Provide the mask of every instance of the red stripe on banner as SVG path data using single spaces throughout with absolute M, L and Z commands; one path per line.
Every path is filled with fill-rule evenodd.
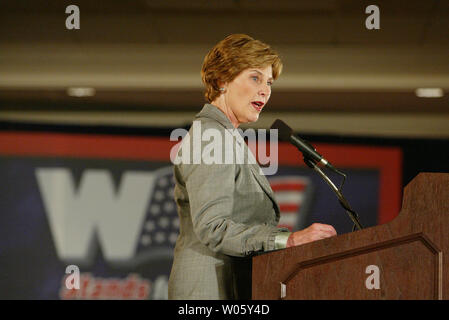
M 299 211 L 299 205 L 291 204 L 279 204 L 279 208 L 282 213 L 290 214 L 291 213 L 295 213 Z
M 153 160 L 170 161 L 170 148 L 178 142 L 171 141 L 167 138 L 161 138 L 134 136 L 126 136 L 83 134 L 48 133 L 10 132 L 2 132 L 0 135 L 0 150 L 2 154 L 40 156 L 45 156 L 97 158 L 131 159 L 142 160 Z
M 285 183 L 283 182 L 279 184 L 276 184 L 276 182 L 270 184 L 273 191 L 302 191 L 304 190 L 306 186 L 304 184 L 292 183 Z

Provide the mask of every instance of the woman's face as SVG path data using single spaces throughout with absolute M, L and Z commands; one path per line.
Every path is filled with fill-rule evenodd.
M 218 98 L 219 107 L 226 113 L 235 127 L 243 123 L 253 122 L 257 121 L 262 108 L 267 104 L 271 94 L 271 86 L 273 82 L 272 73 L 272 65 L 262 68 L 250 68 L 243 71 L 232 81 L 223 85 L 225 89 L 224 93 Z

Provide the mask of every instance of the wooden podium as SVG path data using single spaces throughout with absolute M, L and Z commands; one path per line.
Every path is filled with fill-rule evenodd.
M 404 188 L 402 208 L 398 216 L 390 222 L 385 224 L 299 246 L 267 253 L 253 258 L 252 281 L 252 298 L 257 300 L 272 299 L 360 299 L 449 299 L 449 173 L 421 173 Z

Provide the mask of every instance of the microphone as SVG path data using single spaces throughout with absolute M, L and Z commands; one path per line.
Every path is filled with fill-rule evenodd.
M 318 153 L 314 147 L 308 142 L 293 134 L 293 129 L 289 127 L 286 123 L 279 119 L 278 119 L 272 124 L 271 129 L 278 129 L 278 135 L 281 141 L 288 141 L 298 148 L 303 155 L 305 159 L 303 160 L 311 160 L 321 164 L 333 170 L 336 170 L 322 155 Z M 305 161 L 308 166 L 310 165 Z
M 360 222 L 357 214 L 353 211 L 341 192 L 346 176 L 346 175 L 334 167 L 320 154 L 316 150 L 310 143 L 293 134 L 293 129 L 289 127 L 286 123 L 279 119 L 278 119 L 272 124 L 271 129 L 278 129 L 278 135 L 281 141 L 288 141 L 298 148 L 303 155 L 304 161 L 308 166 L 318 172 L 320 175 L 332 189 L 335 193 L 341 205 L 346 211 L 354 224 L 353 232 L 357 227 L 360 231 L 363 227 Z M 316 164 L 316 163 L 320 163 L 343 177 L 343 181 L 339 189 L 334 184 Z

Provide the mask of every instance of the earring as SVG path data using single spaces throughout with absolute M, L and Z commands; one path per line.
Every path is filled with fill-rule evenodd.
M 225 90 L 225 88 L 219 88 L 220 91 L 224 92 Z

